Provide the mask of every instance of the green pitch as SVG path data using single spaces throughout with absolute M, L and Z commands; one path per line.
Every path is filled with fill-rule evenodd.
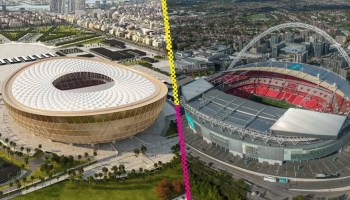
M 263 97 L 253 95 L 249 97 L 249 100 L 260 103 L 266 105 L 280 108 L 287 109 L 293 107 L 295 107 L 295 105 L 287 103 L 286 101 L 280 100 L 275 100 Z

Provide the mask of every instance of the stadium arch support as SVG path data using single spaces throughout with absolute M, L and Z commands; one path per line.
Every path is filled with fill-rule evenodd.
M 230 65 L 228 69 L 229 70 L 233 69 L 236 64 L 240 59 L 246 52 L 249 49 L 257 42 L 262 38 L 271 33 L 282 29 L 289 28 L 302 28 L 310 30 L 315 32 L 319 34 L 325 38 L 330 43 L 335 46 L 338 51 L 344 58 L 348 64 L 349 67 L 350 65 L 350 58 L 346 52 L 340 45 L 340 44 L 335 41 L 329 34 L 322 30 L 314 26 L 308 24 L 296 22 L 289 22 L 291 23 L 286 23 L 275 26 L 268 29 L 257 36 L 246 45 L 237 55 L 237 56 Z

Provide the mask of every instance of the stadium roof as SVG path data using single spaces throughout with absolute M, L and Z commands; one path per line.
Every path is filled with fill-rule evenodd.
M 260 132 L 264 134 L 270 134 L 270 127 L 282 116 L 285 111 L 284 109 L 268 106 L 245 99 L 225 93 L 219 90 L 215 89 L 211 89 L 200 97 L 188 103 L 200 112 L 206 115 L 214 118 L 219 119 L 224 123 L 230 124 L 234 124 L 240 127 L 249 129 Z
M 28 108 L 37 110 L 61 112 L 72 111 L 85 111 L 129 106 L 143 102 L 156 96 L 159 92 L 162 84 L 154 78 L 145 74 L 139 73 L 111 63 L 88 59 L 78 58 L 50 59 L 28 65 L 19 70 L 9 78 L 4 87 L 3 92 L 12 100 L 7 102 L 12 102 Z M 54 86 L 53 82 L 64 75 L 76 73 L 89 72 L 108 77 L 113 81 L 105 84 L 67 90 L 61 90 Z
M 214 87 L 213 85 L 204 79 L 200 78 L 183 86 L 181 92 L 182 90 L 182 94 L 187 102 L 194 98 L 211 89 Z
M 281 68 L 286 68 L 293 70 L 301 71 L 305 73 L 309 74 L 315 77 L 319 76 L 320 79 L 332 85 L 335 84 L 337 88 L 343 92 L 346 96 L 350 98 L 350 85 L 347 81 L 347 80 L 333 72 L 330 71 L 324 68 L 306 64 L 302 63 L 281 62 L 277 62 L 265 61 L 267 62 L 252 63 L 241 66 L 238 68 L 253 67 L 266 67 L 271 66 Z M 294 69 L 294 66 L 302 66 L 299 68 Z
M 272 133 L 276 135 L 294 136 L 315 138 L 336 139 L 341 128 L 346 118 L 346 116 L 337 115 L 306 110 L 301 109 L 289 108 L 284 114 L 271 128 Z
M 344 123 L 346 116 L 337 115 L 293 108 L 285 109 L 265 105 L 253 101 L 228 94 L 213 87 L 213 86 L 203 79 L 199 79 L 182 87 L 182 92 L 188 104 L 200 112 L 214 119 L 218 119 L 227 124 L 234 124 L 235 126 L 259 132 L 263 134 L 272 134 L 291 137 L 323 138 L 326 139 L 336 139 Z

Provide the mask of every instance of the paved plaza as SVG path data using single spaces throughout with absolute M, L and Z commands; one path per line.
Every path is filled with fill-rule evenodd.
M 0 124 L 1 140 L 5 140 L 7 138 L 11 141 L 16 142 L 18 149 L 20 146 L 32 148 L 30 154 L 34 154 L 34 150 L 40 143 L 44 151 L 52 152 L 61 155 L 74 155 L 72 156 L 84 155 L 86 151 L 89 155 L 93 155 L 93 151 L 97 151 L 97 160 L 111 158 L 108 162 L 108 166 L 123 164 L 129 169 L 148 168 L 158 161 L 167 162 L 174 158 L 170 148 L 178 142 L 177 136 L 169 139 L 165 137 L 161 136 L 165 126 L 161 126 L 160 123 L 164 123 L 164 119 L 160 118 L 150 127 L 144 131 L 131 138 L 119 141 L 115 143 L 106 143 L 93 146 L 89 145 L 75 145 L 53 142 L 47 139 L 37 136 L 21 126 L 14 121 L 7 111 L 2 101 L 0 101 Z M 144 156 L 140 154 L 137 158 L 134 154 L 133 150 L 142 146 L 143 145 L 148 149 Z

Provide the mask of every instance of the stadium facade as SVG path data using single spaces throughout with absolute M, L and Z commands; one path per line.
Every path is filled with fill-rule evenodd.
M 52 58 L 26 65 L 18 70 L 3 83 L 2 93 L 4 102 L 7 109 L 16 122 L 35 134 L 53 141 L 76 144 L 93 144 L 111 142 L 130 137 L 149 127 L 160 114 L 165 104 L 167 91 L 167 87 L 159 80 L 146 74 L 134 71 L 114 63 L 84 58 Z
M 185 85 L 181 89 L 182 94 L 181 103 L 185 110 L 185 115 L 189 126 L 195 134 L 199 134 L 206 142 L 216 145 L 236 156 L 252 159 L 271 164 L 282 164 L 286 162 L 305 161 L 321 158 L 342 150 L 343 147 L 348 145 L 350 140 L 349 127 L 350 121 L 348 117 L 350 106 L 350 85 L 346 80 L 334 73 L 312 65 L 282 62 L 262 62 L 241 66 L 205 79 L 199 79 Z M 278 107 L 265 104 L 263 100 L 270 100 L 283 106 Z

